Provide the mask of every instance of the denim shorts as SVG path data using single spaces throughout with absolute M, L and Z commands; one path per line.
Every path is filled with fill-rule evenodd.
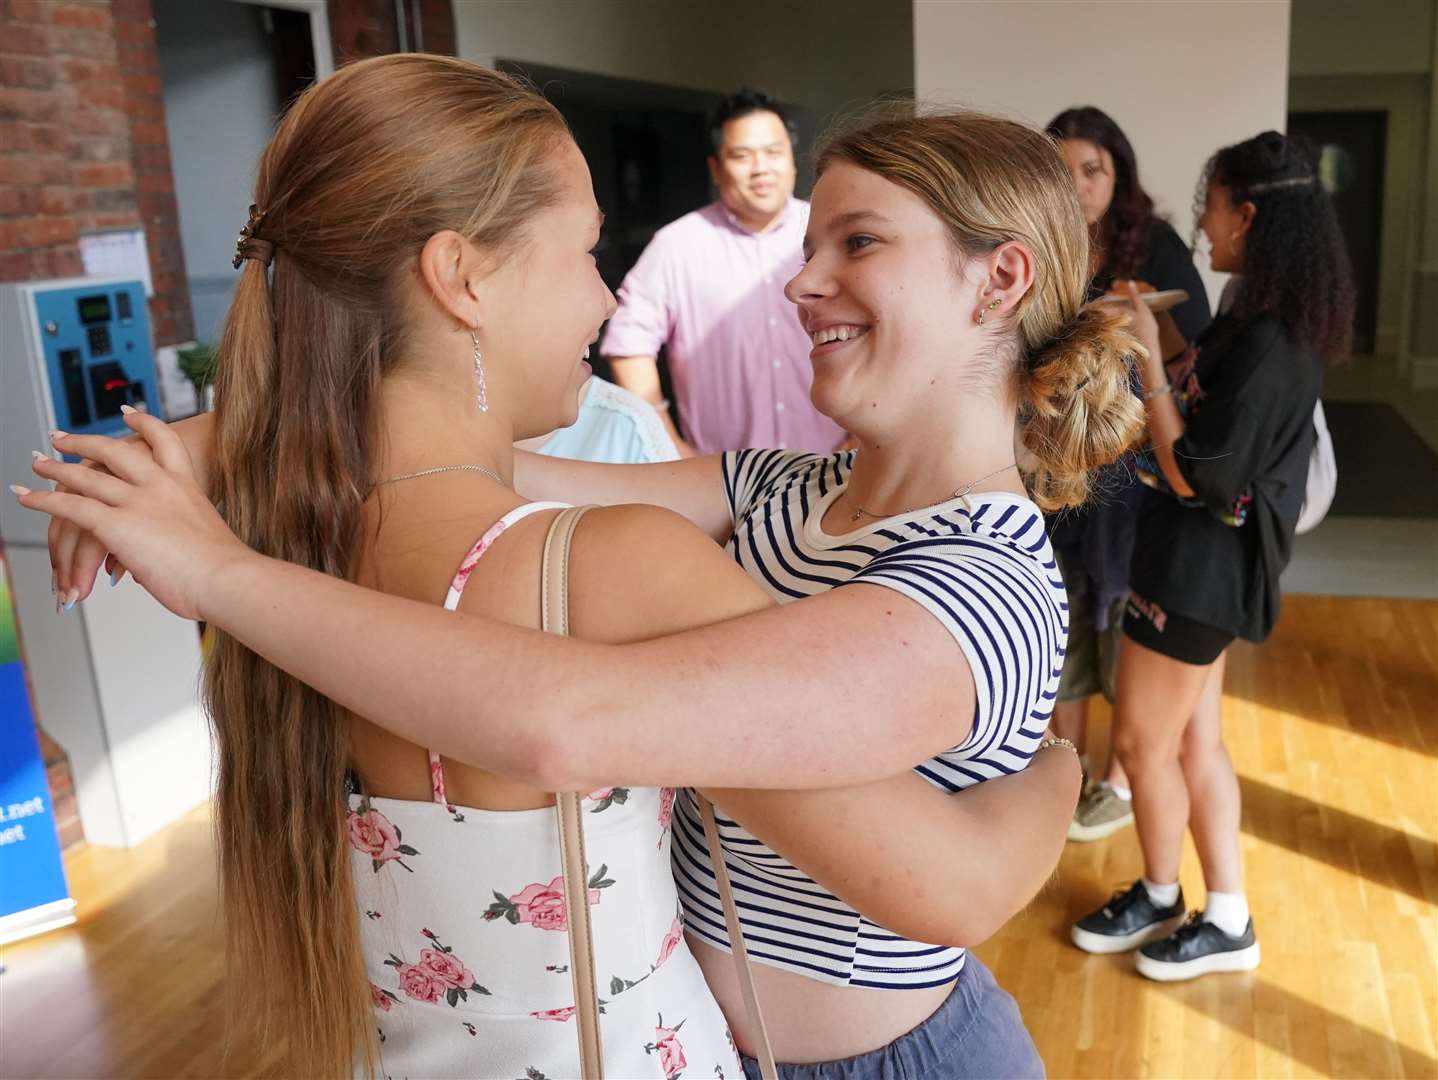
M 985 1080 L 1043 1078 L 1046 1070 L 1012 996 L 997 985 L 990 971 L 970 952 L 954 989 L 942 1005 L 926 1021 L 885 1047 L 846 1059 L 813 1064 L 779 1064 L 780 1080 Z M 761 1080 L 756 1060 L 743 1056 L 746 1080 Z

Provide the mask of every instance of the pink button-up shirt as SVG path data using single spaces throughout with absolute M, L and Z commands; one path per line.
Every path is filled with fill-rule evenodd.
M 654 356 L 664 344 L 685 434 L 701 454 L 752 448 L 786 448 L 828 453 L 843 439 L 842 429 L 811 404 L 810 340 L 782 289 L 802 266 L 802 241 L 809 214 L 808 203 L 793 198 L 777 222 L 761 235 L 746 230 L 719 201 L 682 217 L 659 231 L 626 277 L 618 293 L 619 307 L 602 338 L 601 353 L 609 357 Z

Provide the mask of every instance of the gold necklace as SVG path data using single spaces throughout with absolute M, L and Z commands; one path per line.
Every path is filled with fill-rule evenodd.
M 880 514 L 869 511 L 850 498 L 851 503 L 855 508 L 850 517 L 851 523 L 856 522 L 863 516 L 878 519 L 893 517 L 938 505 L 942 503 L 967 496 L 977 484 L 992 478 L 1011 468 L 1017 468 L 1015 461 L 971 482 L 967 485 L 955 491 L 947 498 L 934 503 L 899 511 L 891 514 Z M 846 486 L 845 496 L 850 492 Z
M 485 466 L 476 464 L 457 464 L 436 467 L 415 472 L 394 476 L 378 481 L 377 486 L 381 486 L 405 480 L 454 471 L 474 471 L 482 474 L 503 486 L 508 486 L 500 475 Z

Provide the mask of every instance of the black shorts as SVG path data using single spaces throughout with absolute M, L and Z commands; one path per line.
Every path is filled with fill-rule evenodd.
M 1139 644 L 1179 662 L 1201 666 L 1212 665 L 1235 638 L 1235 634 L 1172 612 L 1166 612 L 1156 604 L 1132 593 L 1126 605 L 1123 627 L 1125 636 Z

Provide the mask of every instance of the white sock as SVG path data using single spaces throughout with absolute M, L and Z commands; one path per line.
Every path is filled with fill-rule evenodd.
M 1108 782 L 1107 785 L 1114 794 L 1122 800 L 1127 802 L 1132 800 L 1132 794 L 1131 789 L 1119 786 Z
M 1142 882 L 1151 902 L 1156 906 L 1162 908 L 1169 907 L 1176 903 L 1179 895 L 1180 887 L 1178 882 L 1167 884 L 1157 884 L 1143 877 Z
M 1247 927 L 1250 915 L 1248 902 L 1244 893 L 1224 893 L 1210 890 L 1207 894 L 1206 905 L 1203 918 L 1217 927 L 1230 937 L 1242 937 Z

